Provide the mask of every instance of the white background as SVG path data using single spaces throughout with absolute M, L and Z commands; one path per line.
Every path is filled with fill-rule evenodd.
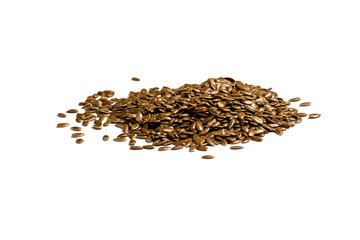
M 27 1 L 5 0 L 0 2 L 1 155 L 0 166 L 0 239 L 72 240 L 91 239 L 157 240 L 268 239 L 327 239 L 360 239 L 360 191 L 359 122 L 360 10 L 358 1 L 305 0 L 301 1 L 116 1 Z M 228 147 L 216 146 L 207 152 L 216 156 L 213 160 L 201 160 L 202 152 L 190 153 L 186 150 L 162 152 L 154 151 L 129 151 L 126 143 L 103 142 L 100 137 L 107 132 L 112 138 L 119 133 L 119 129 L 111 126 L 101 132 L 86 128 L 85 144 L 76 145 L 69 129 L 56 129 L 56 123 L 65 121 L 55 116 L 75 106 L 88 96 L 100 90 L 113 89 L 118 97 L 126 97 L 129 91 L 161 86 L 178 87 L 186 83 L 200 83 L 211 77 L 229 76 L 250 84 L 272 87 L 284 99 L 299 96 L 313 105 L 302 110 L 308 113 L 322 113 L 321 119 L 304 121 L 280 137 L 274 134 L 267 135 L 262 143 L 251 142 L 241 151 L 231 151 Z M 140 82 L 129 81 L 134 76 L 141 78 Z M 74 125 L 73 116 L 65 120 Z

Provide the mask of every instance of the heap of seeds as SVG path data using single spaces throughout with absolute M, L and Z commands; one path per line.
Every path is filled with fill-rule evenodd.
M 298 110 L 289 106 L 291 102 L 299 101 L 301 98 L 294 98 L 289 101 L 284 100 L 271 90 L 248 84 L 227 77 L 225 78 L 211 78 L 200 84 L 187 84 L 175 89 L 167 87 L 160 88 L 143 89 L 139 92 L 130 92 L 128 98 L 114 98 L 114 92 L 109 90 L 98 92 L 79 104 L 83 108 L 84 112 L 79 112 L 75 109 L 71 109 L 66 113 L 76 113 L 76 121 L 86 127 L 93 121 L 92 127 L 97 130 L 112 124 L 122 129 L 122 133 L 113 140 L 121 143 L 130 139 L 131 150 L 154 149 L 150 146 L 160 146 L 159 151 L 165 151 L 170 149 L 176 150 L 186 147 L 192 152 L 196 149 L 202 151 L 206 151 L 208 146 L 246 143 L 250 141 L 262 141 L 264 136 L 271 131 L 281 136 L 284 131 L 301 122 L 303 117 L 308 115 L 304 113 L 298 113 Z M 136 139 L 143 139 L 152 145 L 136 146 Z M 312 114 L 309 118 L 317 118 L 321 114 Z M 81 137 L 81 133 L 74 133 L 72 137 Z M 57 127 L 66 127 L 66 123 L 61 123 Z M 82 130 L 78 126 L 72 130 Z M 104 136 L 104 142 L 110 137 Z M 311 105 L 303 102 L 302 106 Z M 235 147 L 231 149 L 241 149 L 241 147 Z M 175 147 L 167 147 L 172 144 Z M 60 113 L 59 118 L 64 116 Z

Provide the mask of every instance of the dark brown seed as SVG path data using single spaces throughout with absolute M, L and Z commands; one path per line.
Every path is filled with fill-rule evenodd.
M 68 113 L 77 113 L 79 111 L 76 109 L 71 109 L 66 112 Z
M 66 127 L 70 125 L 69 123 L 58 123 L 57 126 L 57 128 L 62 128 Z
M 205 146 L 200 146 L 196 148 L 198 149 L 196 150 L 202 151 L 206 151 L 209 149 Z
M 179 150 L 183 148 L 183 146 L 181 145 L 176 145 L 170 150 Z
M 129 145 L 133 146 L 134 145 L 136 144 L 136 140 L 132 139 L 129 141 Z
M 127 141 L 127 138 L 116 138 L 114 139 L 113 140 L 113 141 L 118 142 L 123 142 Z
M 304 102 L 299 105 L 301 106 L 310 106 L 311 104 L 311 102 Z
M 320 117 L 322 115 L 320 114 L 309 114 L 309 119 L 315 119 Z
M 230 149 L 232 150 L 236 150 L 243 149 L 243 146 L 231 146 Z
M 71 137 L 73 138 L 77 138 L 81 137 L 85 135 L 84 133 L 73 133 Z
M 89 124 L 89 122 L 87 121 L 83 121 L 82 124 L 84 126 L 88 126 Z
M 132 79 L 130 80 L 135 81 L 140 81 L 140 79 L 136 77 L 132 77 Z
M 72 129 L 70 130 L 76 131 L 80 131 L 83 129 L 81 127 L 75 126 L 70 128 Z
M 153 149 L 156 147 L 153 145 L 144 145 L 143 148 L 146 149 L 151 150 L 149 149 Z
M 296 102 L 301 100 L 301 98 L 299 97 L 294 97 L 296 98 L 292 98 L 288 101 L 291 102 Z
M 130 150 L 141 150 L 144 148 L 141 146 L 130 146 Z
M 256 141 L 261 142 L 263 139 L 261 137 L 257 136 L 254 136 L 250 138 L 254 141 Z
M 170 147 L 160 147 L 159 146 L 158 151 L 166 151 L 170 149 Z
M 77 138 L 75 142 L 78 144 L 80 144 L 84 142 L 84 140 L 80 138 L 78 138 L 78 140 Z
M 109 136 L 108 135 L 104 135 L 102 139 L 104 140 L 102 141 L 108 141 L 109 140 Z
M 281 136 L 282 134 L 283 136 L 283 131 L 281 127 L 277 127 L 275 130 L 275 133 Z
M 56 116 L 63 118 L 65 118 L 67 115 L 63 113 L 58 113 L 58 115 Z
M 212 159 L 215 157 L 212 155 L 204 155 L 203 154 L 202 159 Z

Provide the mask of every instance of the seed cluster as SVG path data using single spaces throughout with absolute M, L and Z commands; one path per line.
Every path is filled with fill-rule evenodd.
M 267 89 L 237 81 L 228 77 L 224 78 L 211 78 L 200 84 L 187 84 L 175 89 L 169 87 L 144 89 L 138 92 L 130 92 L 128 98 L 114 98 L 114 92 L 109 90 L 98 92 L 79 104 L 85 112 L 79 112 L 75 109 L 70 109 L 66 113 L 76 113 L 76 121 L 86 127 L 92 122 L 92 128 L 98 130 L 113 124 L 124 132 L 120 134 L 112 141 L 125 142 L 130 138 L 130 150 L 153 149 L 159 145 L 158 151 L 177 150 L 187 147 L 191 153 L 196 150 L 207 151 L 209 146 L 245 143 L 252 141 L 260 142 L 267 133 L 273 132 L 281 136 L 284 131 L 301 122 L 303 117 L 308 115 L 304 113 L 299 113 L 297 109 L 290 107 L 290 102 L 300 101 L 299 97 L 286 101 L 279 97 L 271 88 Z M 136 146 L 136 139 L 143 139 L 152 145 Z M 310 114 L 310 119 L 320 117 L 320 114 Z M 74 133 L 71 137 L 82 137 L 83 133 Z M 57 127 L 67 127 L 67 123 L 60 123 Z M 73 131 L 81 131 L 81 127 L 72 127 Z M 302 106 L 310 106 L 309 102 L 300 104 Z M 110 137 L 105 135 L 102 140 L 107 141 Z M 243 149 L 239 145 L 230 149 Z M 60 118 L 66 114 L 59 114 Z

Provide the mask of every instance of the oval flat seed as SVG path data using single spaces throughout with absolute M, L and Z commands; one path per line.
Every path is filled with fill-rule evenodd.
M 276 134 L 281 136 L 282 134 L 283 136 L 283 131 L 281 127 L 277 127 L 275 130 L 275 132 Z
M 136 140 L 132 139 L 129 141 L 129 145 L 133 146 L 134 145 L 136 144 Z
M 153 145 L 144 145 L 143 148 L 146 149 L 151 150 L 149 149 L 153 149 L 156 147 Z
M 140 79 L 136 77 L 132 77 L 132 79 L 130 80 L 135 81 L 140 81 Z
M 89 124 L 89 122 L 87 121 L 83 121 L 82 124 L 84 126 L 88 126 Z
M 203 154 L 202 159 L 212 159 L 215 157 L 212 155 L 204 155 Z
M 301 98 L 300 97 L 297 97 L 289 99 L 289 102 L 296 102 L 301 100 Z
M 75 142 L 78 144 L 80 144 L 84 142 L 84 140 L 80 138 L 78 138 L 78 140 L 77 138 Z
M 310 106 L 311 104 L 311 102 L 304 102 L 299 105 L 300 106 Z
M 130 150 L 141 150 L 144 148 L 141 146 L 130 146 Z
M 69 123 L 58 123 L 57 126 L 57 128 L 62 128 L 66 127 L 70 125 Z
M 73 138 L 77 138 L 81 137 L 85 135 L 84 133 L 73 133 L 71 137 Z
M 160 147 L 159 146 L 158 151 L 166 151 L 170 149 L 170 147 Z
M 71 109 L 66 112 L 68 113 L 77 113 L 79 111 L 76 109 Z
M 198 149 L 196 150 L 203 151 L 207 151 L 208 149 L 208 147 L 204 146 L 200 146 L 196 148 Z
M 305 113 L 298 113 L 298 116 L 302 117 L 306 117 L 308 115 Z
M 63 118 L 65 118 L 67 115 L 63 113 L 58 113 L 58 115 L 56 116 Z
M 322 115 L 320 114 L 309 114 L 309 119 L 315 119 L 320 117 Z
M 121 138 L 114 138 L 113 141 L 118 142 L 123 142 L 127 141 L 127 138 L 123 138 L 119 137 Z
M 250 138 L 254 141 L 256 141 L 261 142 L 263 139 L 261 137 L 257 136 L 254 136 Z
M 102 128 L 102 126 L 95 125 L 91 127 L 96 130 L 101 130 Z
M 109 136 L 108 135 L 104 135 L 102 139 L 104 141 L 108 141 L 109 140 Z
M 72 129 L 70 130 L 76 131 L 80 131 L 83 129 L 81 127 L 75 126 L 70 128 Z
M 230 149 L 232 150 L 236 150 L 243 149 L 243 146 L 231 146 Z
M 190 152 L 194 152 L 196 150 L 196 146 L 194 145 L 192 146 L 190 146 L 189 151 Z
M 183 148 L 183 146 L 181 145 L 176 145 L 170 150 L 179 150 Z

